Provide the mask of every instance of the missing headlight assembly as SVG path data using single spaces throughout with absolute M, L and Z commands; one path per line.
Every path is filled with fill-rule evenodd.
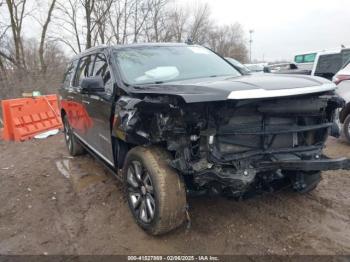
M 146 145 L 157 144 L 165 148 L 173 155 L 168 164 L 183 175 L 189 192 L 196 194 L 210 193 L 238 197 L 243 197 L 250 193 L 276 189 L 275 185 L 292 186 L 299 191 L 308 191 L 318 183 L 320 179 L 319 171 L 329 169 L 345 167 L 348 162 L 332 163 L 321 153 L 325 142 L 333 127 L 334 110 L 342 105 L 342 100 L 333 95 L 310 94 L 302 97 L 289 97 L 283 98 L 225 101 L 187 104 L 180 100 L 170 96 L 151 97 L 147 96 L 142 99 L 119 100 L 118 117 L 120 124 L 115 127 L 115 132 L 128 143 L 142 144 Z M 303 181 L 306 174 L 313 176 L 312 181 Z

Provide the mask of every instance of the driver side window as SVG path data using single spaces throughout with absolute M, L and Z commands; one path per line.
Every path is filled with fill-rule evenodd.
M 81 79 L 91 76 L 93 58 L 91 55 L 87 55 L 89 56 L 82 57 L 79 62 L 79 63 L 75 76 L 73 83 L 73 86 L 76 87 L 80 86 Z
M 107 60 L 104 54 L 98 53 L 100 54 L 96 54 L 96 57 L 92 75 L 95 76 L 101 76 L 103 80 L 105 89 L 105 93 L 108 95 L 112 95 L 113 91 L 113 82 L 111 78 L 111 73 L 108 64 Z

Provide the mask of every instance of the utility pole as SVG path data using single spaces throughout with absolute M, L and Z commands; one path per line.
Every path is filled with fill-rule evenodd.
M 250 46 L 250 52 L 249 50 L 250 56 L 249 54 L 250 58 L 250 63 L 252 63 L 252 41 L 253 43 L 252 35 L 254 32 L 255 31 L 251 29 L 249 30 L 250 38 L 249 42 Z

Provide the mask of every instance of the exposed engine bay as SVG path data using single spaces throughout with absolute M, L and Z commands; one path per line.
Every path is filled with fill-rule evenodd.
M 155 96 L 146 95 L 133 98 L 127 97 L 122 97 L 118 100 L 115 111 L 113 134 L 119 139 L 133 145 L 158 145 L 167 149 L 173 157 L 169 164 L 182 175 L 186 183 L 188 192 L 199 194 L 209 193 L 241 198 L 253 193 L 264 191 L 272 191 L 285 186 L 291 186 L 298 191 L 306 191 L 317 184 L 320 179 L 320 171 L 334 168 L 338 168 L 342 163 L 334 163 L 321 153 L 329 133 L 337 137 L 339 132 L 333 121 L 335 110 L 343 105 L 343 101 L 331 92 L 276 98 L 231 100 L 214 102 L 186 103 L 178 97 L 169 95 Z

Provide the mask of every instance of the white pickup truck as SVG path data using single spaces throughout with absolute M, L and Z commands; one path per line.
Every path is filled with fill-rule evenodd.
M 332 80 L 333 77 L 342 67 L 350 58 L 350 48 L 341 48 L 343 49 L 327 50 L 319 51 L 300 54 L 295 55 L 294 61 L 298 68 L 297 71 L 291 72 L 292 73 L 303 74 L 323 77 Z

